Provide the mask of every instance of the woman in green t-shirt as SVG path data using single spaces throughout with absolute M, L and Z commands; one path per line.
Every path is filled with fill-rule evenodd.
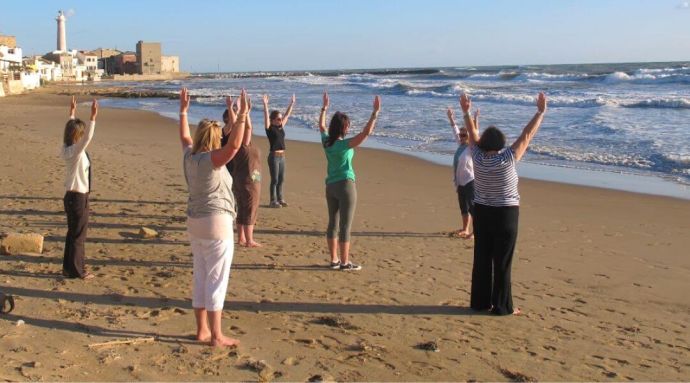
M 350 121 L 347 115 L 338 111 L 333 116 L 327 131 L 325 123 L 326 113 L 329 106 L 329 98 L 326 91 L 323 96 L 323 106 L 320 113 L 319 124 L 323 146 L 327 160 L 326 195 L 329 217 L 327 233 L 327 240 L 330 256 L 330 268 L 345 271 L 361 270 L 361 266 L 353 263 L 349 260 L 350 238 L 350 230 L 357 199 L 355 183 L 355 174 L 352 165 L 352 159 L 354 155 L 354 148 L 362 144 L 373 131 L 380 108 L 380 96 L 375 96 L 373 106 L 373 111 L 367 124 L 361 132 L 352 138 L 344 139 L 350 127 Z M 340 249 L 340 257 L 338 257 L 338 249 Z

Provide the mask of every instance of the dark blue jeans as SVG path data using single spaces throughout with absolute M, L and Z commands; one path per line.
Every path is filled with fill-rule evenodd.
M 274 152 L 270 152 L 268 158 L 269 171 L 271 179 L 270 186 L 270 199 L 271 203 L 275 202 L 284 201 L 282 191 L 282 187 L 284 179 L 285 167 L 285 159 L 284 155 L 275 156 Z

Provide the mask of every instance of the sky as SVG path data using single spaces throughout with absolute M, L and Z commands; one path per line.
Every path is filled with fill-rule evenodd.
M 146 0 L 90 1 L 64 0 L 35 0 L 28 3 L 21 1 L 3 1 L 0 16 L 0 34 L 14 35 L 25 55 L 46 53 L 56 49 L 56 14 L 60 8 L 70 15 L 67 21 L 67 43 L 69 49 L 90 50 L 101 46 L 134 51 L 138 40 L 162 42 L 163 55 L 180 55 L 181 70 L 195 72 L 309 70 L 504 65 L 677 61 L 690 61 L 690 0 L 318 0 Z

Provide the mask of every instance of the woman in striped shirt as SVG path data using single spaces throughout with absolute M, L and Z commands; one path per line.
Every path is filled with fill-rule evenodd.
M 541 125 L 546 108 L 546 98 L 543 92 L 537 96 L 537 112 L 525 127 L 517 140 L 509 147 L 505 148 L 505 136 L 498 128 L 491 126 L 484 131 L 480 138 L 478 130 L 470 114 L 471 102 L 468 96 L 464 94 L 460 97 L 460 105 L 464 114 L 463 120 L 468 131 L 474 167 L 475 185 L 474 214 L 474 229 L 475 241 L 471 296 L 471 307 L 476 310 L 485 310 L 490 309 L 493 314 L 500 315 L 519 314 L 520 310 L 513 307 L 511 288 L 511 265 L 517 237 L 518 227 L 519 205 L 518 179 L 516 165 L 526 151 L 529 144 Z

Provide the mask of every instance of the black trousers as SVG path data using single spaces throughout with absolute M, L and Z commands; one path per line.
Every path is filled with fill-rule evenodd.
M 85 268 L 85 244 L 89 215 L 89 194 L 67 191 L 63 200 L 64 204 L 64 208 L 67 218 L 68 230 L 66 235 L 63 262 L 63 274 L 72 278 L 82 278 L 86 275 Z
M 508 315 L 513 313 L 513 306 L 511 288 L 511 269 L 518 231 L 519 206 L 493 207 L 475 203 L 473 220 L 475 241 L 471 293 L 471 308 L 478 310 L 486 310 L 490 308 L 495 315 Z

